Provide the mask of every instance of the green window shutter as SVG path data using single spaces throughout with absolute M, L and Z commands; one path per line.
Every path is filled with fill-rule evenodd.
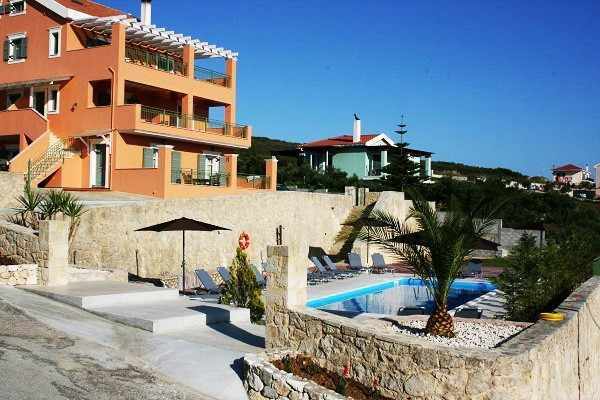
M 21 39 L 21 44 L 19 53 L 20 53 L 18 58 L 24 59 L 27 58 L 27 46 L 28 40 L 26 37 Z
M 9 40 L 5 40 L 4 42 L 3 51 L 3 59 L 6 63 L 9 59 L 9 52 L 10 44 Z
M 181 183 L 181 153 L 179 152 L 173 151 L 171 154 L 171 183 Z
M 206 156 L 202 154 L 198 154 L 197 159 L 197 174 L 199 179 L 205 179 L 209 177 L 207 177 L 206 164 Z
M 0 4 L 0 15 L 4 15 L 4 5 Z
M 143 148 L 143 168 L 154 168 L 154 164 L 153 160 L 154 150 L 153 148 Z

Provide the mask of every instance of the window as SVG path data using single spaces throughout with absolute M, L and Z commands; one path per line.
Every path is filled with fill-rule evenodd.
M 6 98 L 6 108 L 7 110 L 16 105 L 17 102 L 19 101 L 23 94 L 22 92 L 8 92 Z
M 143 168 L 158 168 L 158 148 L 152 147 L 148 148 L 144 148 L 143 151 Z
M 0 14 L 4 14 L 12 16 L 25 14 L 26 4 L 25 0 L 5 0 L 4 5 L 0 5 Z
M 47 102 L 47 110 L 49 114 L 57 114 L 59 111 L 59 92 L 58 88 L 49 87 L 48 91 Z
M 49 57 L 52 58 L 56 57 L 60 57 L 61 51 L 61 27 L 51 28 L 49 31 Z
M 7 37 L 7 39 L 5 40 L 3 49 L 4 61 L 10 63 L 23 62 L 27 57 L 27 37 L 23 34 L 15 34 Z

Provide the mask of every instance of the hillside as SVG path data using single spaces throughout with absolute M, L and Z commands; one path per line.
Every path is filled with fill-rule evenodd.
M 264 159 L 270 158 L 273 151 L 292 149 L 296 147 L 298 143 L 289 142 L 281 140 L 264 137 L 253 137 L 250 149 L 241 151 L 239 155 L 238 164 L 238 170 L 242 173 L 248 173 L 259 174 L 264 173 Z M 525 178 L 526 176 L 516 171 L 504 168 L 491 168 L 467 165 L 459 163 L 440 161 L 432 161 L 432 167 L 436 174 L 453 174 L 467 176 L 480 176 L 513 179 Z
M 271 157 L 273 151 L 293 149 L 299 144 L 296 143 L 283 141 L 281 140 L 256 136 L 258 137 L 252 137 L 252 146 L 247 150 L 240 151 L 238 159 L 238 171 L 241 173 L 260 174 L 264 174 L 264 160 Z
M 459 163 L 442 161 L 432 161 L 432 168 L 436 174 L 450 175 L 453 174 L 471 177 L 485 177 L 489 178 L 491 177 L 511 179 L 519 179 L 526 178 L 526 175 L 524 175 L 519 172 L 505 168 L 491 168 L 467 165 Z

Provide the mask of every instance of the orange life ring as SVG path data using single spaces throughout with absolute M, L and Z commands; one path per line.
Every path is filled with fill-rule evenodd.
M 244 232 L 243 231 L 240 235 L 238 240 L 238 244 L 241 250 L 245 250 L 248 249 L 251 243 L 250 235 L 248 233 Z

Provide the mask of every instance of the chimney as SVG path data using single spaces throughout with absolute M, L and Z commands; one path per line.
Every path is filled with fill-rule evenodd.
M 141 11 L 140 15 L 142 24 L 147 25 L 151 25 L 151 15 L 152 11 L 151 0 L 141 0 Z
M 354 117 L 353 140 L 353 143 L 360 143 L 361 141 L 361 121 L 358 115 L 355 112 Z

